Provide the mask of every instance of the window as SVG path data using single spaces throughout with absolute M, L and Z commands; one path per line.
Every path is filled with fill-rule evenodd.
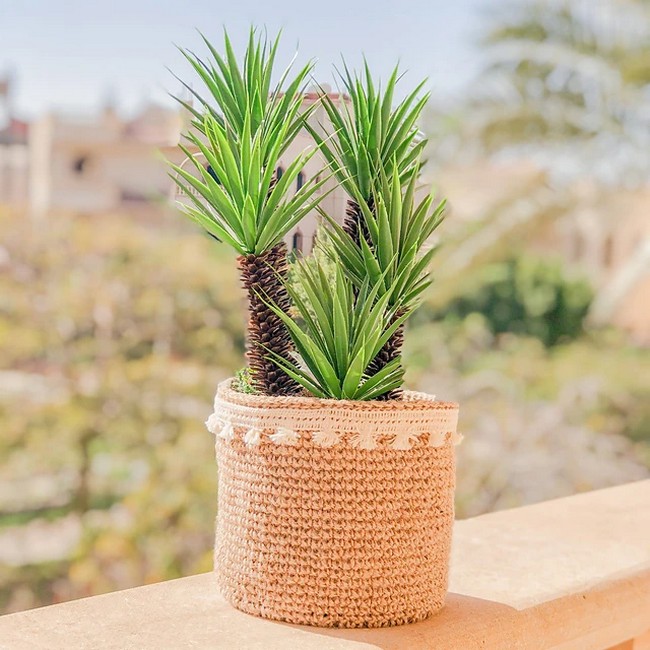
M 83 174 L 87 170 L 88 162 L 88 156 L 80 156 L 75 159 L 73 163 L 72 168 L 75 173 L 79 175 Z
M 276 180 L 280 180 L 280 179 L 284 173 L 284 170 L 282 166 L 278 166 L 276 170 Z
M 585 243 L 581 233 L 576 231 L 573 238 L 573 260 L 578 262 L 582 261 L 585 254 Z
M 296 190 L 300 190 L 303 187 L 305 178 L 303 172 L 299 172 L 297 176 L 296 183 Z
M 144 194 L 140 192 L 129 189 L 122 189 L 120 192 L 120 198 L 122 203 L 144 203 L 150 201 L 151 197 Z
M 211 177 L 219 184 L 220 184 L 219 178 L 214 170 L 211 166 L 212 165 L 208 165 L 206 169 L 206 170 Z
M 292 250 L 297 253 L 302 253 L 303 249 L 303 236 L 300 230 L 297 230 L 294 234 L 292 240 Z

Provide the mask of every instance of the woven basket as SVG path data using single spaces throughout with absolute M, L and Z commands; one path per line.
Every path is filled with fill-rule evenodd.
M 247 395 L 233 391 L 228 380 L 219 386 L 208 428 L 215 434 L 219 477 L 219 496 L 214 566 L 221 591 L 235 607 L 255 615 L 293 623 L 327 627 L 382 627 L 417 622 L 442 609 L 447 588 L 448 566 L 454 511 L 454 448 L 458 406 L 420 393 L 405 392 L 404 401 L 358 402 L 297 397 L 273 398 Z

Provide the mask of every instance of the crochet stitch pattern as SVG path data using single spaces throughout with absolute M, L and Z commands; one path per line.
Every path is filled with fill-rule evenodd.
M 434 401 L 430 396 L 406 392 L 401 402 L 347 402 L 294 397 L 272 398 L 234 393 L 227 382 L 219 386 L 214 420 L 221 419 L 216 442 L 219 482 L 215 569 L 221 592 L 236 607 L 251 614 L 292 623 L 326 627 L 381 627 L 421 621 L 442 608 L 447 588 L 449 556 L 454 516 L 454 448 L 455 420 L 438 417 L 458 410 L 458 405 Z M 411 424 L 417 427 L 402 447 L 392 444 Z M 370 427 L 349 431 L 365 419 L 384 432 L 376 436 Z M 430 444 L 431 433 L 439 434 L 434 447 Z M 406 424 L 401 428 L 399 414 Z

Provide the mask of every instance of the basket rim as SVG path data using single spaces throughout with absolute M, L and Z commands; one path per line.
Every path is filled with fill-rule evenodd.
M 288 408 L 310 410 L 332 409 L 350 411 L 380 412 L 438 410 L 459 410 L 459 403 L 437 400 L 434 395 L 422 392 L 403 390 L 403 399 L 378 401 L 344 400 L 329 398 L 320 398 L 313 396 L 268 396 L 243 393 L 235 390 L 232 385 L 236 378 L 231 377 L 218 384 L 215 400 L 219 399 L 236 405 L 267 410 L 283 410 Z

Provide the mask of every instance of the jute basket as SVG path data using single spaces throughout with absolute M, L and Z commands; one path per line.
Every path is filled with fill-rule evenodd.
M 448 581 L 448 564 L 454 515 L 454 450 L 458 404 L 440 402 L 425 394 L 407 392 L 403 401 L 353 402 L 300 397 L 272 398 L 247 395 L 233 391 L 228 380 L 219 386 L 208 428 L 215 434 L 219 476 L 219 494 L 214 566 L 222 593 L 236 607 L 251 614 L 292 623 L 328 627 L 378 627 L 404 624 L 423 620 L 443 607 Z

